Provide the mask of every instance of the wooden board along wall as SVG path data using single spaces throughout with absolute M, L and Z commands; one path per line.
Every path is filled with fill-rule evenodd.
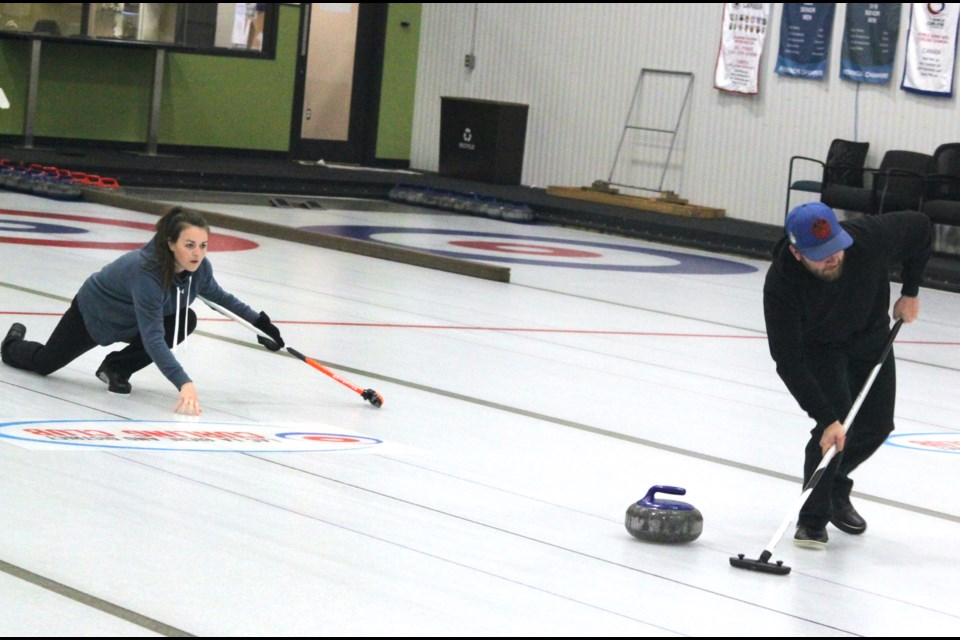
M 688 217 L 713 218 L 723 218 L 726 210 L 704 206 L 672 202 L 667 200 L 603 192 L 585 187 L 580 188 L 576 187 L 549 186 L 546 194 L 556 196 L 637 209 L 645 211 Z

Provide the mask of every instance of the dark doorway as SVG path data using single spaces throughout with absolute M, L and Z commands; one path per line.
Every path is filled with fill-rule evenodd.
M 291 154 L 295 159 L 316 160 L 366 165 L 375 163 L 377 129 L 388 3 L 307 3 L 302 5 L 293 119 L 291 131 Z

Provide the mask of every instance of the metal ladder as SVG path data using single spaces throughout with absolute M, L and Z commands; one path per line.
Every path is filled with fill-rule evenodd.
M 645 68 L 641 69 L 623 130 L 610 171 L 607 184 L 636 189 L 664 193 L 663 186 L 674 148 L 675 141 L 690 94 L 694 77 L 693 73 Z M 613 179 L 627 135 L 631 131 L 643 131 L 666 134 L 670 135 L 668 152 L 664 162 L 659 184 L 657 188 L 646 187 L 614 182 Z M 683 94 L 683 98 L 675 124 L 672 129 L 635 125 L 630 124 L 638 105 L 644 78 L 648 74 L 654 74 L 677 77 L 686 78 L 686 84 Z

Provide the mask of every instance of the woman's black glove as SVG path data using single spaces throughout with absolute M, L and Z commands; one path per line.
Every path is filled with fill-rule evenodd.
M 271 337 L 272 340 L 260 336 L 256 337 L 259 343 L 272 351 L 277 351 L 286 346 L 277 327 L 271 323 L 270 319 L 265 312 L 261 311 L 258 319 L 254 322 L 254 326 Z

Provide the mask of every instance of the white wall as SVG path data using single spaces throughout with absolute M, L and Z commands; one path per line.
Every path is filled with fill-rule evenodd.
M 728 217 L 777 224 L 782 223 L 789 156 L 799 154 L 823 159 L 833 138 L 857 139 L 871 142 L 868 165 L 877 166 L 885 150 L 895 148 L 932 153 L 939 143 L 960 141 L 957 98 L 931 98 L 909 94 L 899 89 L 909 5 L 904 3 L 894 77 L 889 85 L 860 85 L 839 79 L 839 58 L 846 4 L 838 4 L 827 79 L 821 81 L 781 77 L 774 74 L 782 5 L 774 3 L 761 66 L 759 96 L 725 94 L 712 87 L 724 4 L 576 4 L 424 3 L 411 158 L 413 169 L 438 170 L 440 96 L 454 96 L 524 103 L 530 105 L 522 184 L 534 186 L 583 186 L 608 178 L 640 72 L 643 68 L 693 72 L 693 92 L 663 187 L 697 204 L 725 209 Z M 666 136 L 642 141 L 620 182 L 658 188 L 665 152 Z M 646 79 L 640 97 L 639 115 L 674 111 Z M 473 51 L 477 67 L 471 72 L 464 67 L 464 55 Z M 635 195 L 654 195 L 648 192 L 624 190 Z

